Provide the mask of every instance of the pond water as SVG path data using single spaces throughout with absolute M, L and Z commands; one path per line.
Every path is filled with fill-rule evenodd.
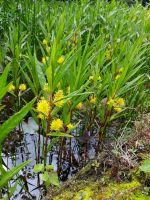
M 31 160 L 31 163 L 29 164 L 20 172 L 18 180 L 20 184 L 18 184 L 16 193 L 11 199 L 17 200 L 24 199 L 31 199 L 35 200 L 44 199 L 45 191 L 44 185 L 40 179 L 39 175 L 38 175 L 33 172 L 33 168 L 37 161 L 37 153 L 38 135 L 37 130 L 38 132 L 38 127 L 33 119 L 29 117 L 28 123 L 22 122 L 21 128 L 22 132 L 18 131 L 18 128 L 12 133 L 10 135 L 6 140 L 3 150 L 3 159 L 5 164 L 5 168 L 10 169 L 15 166 L 18 165 L 27 160 Z M 61 161 L 61 170 L 59 174 L 60 183 L 72 177 L 88 160 L 93 158 L 95 154 L 95 139 L 91 137 L 88 142 L 82 142 L 82 138 L 74 139 L 76 138 L 65 140 L 65 150 L 62 154 Z M 47 155 L 47 164 L 51 164 L 54 165 L 54 168 L 57 172 L 58 168 L 59 146 L 57 143 Z M 43 158 L 42 147 L 43 143 L 45 139 L 42 135 L 40 139 L 41 146 L 40 153 L 41 151 L 40 157 L 41 163 Z M 12 186 L 16 180 L 14 179 L 11 183 Z M 70 152 L 70 147 L 71 149 L 71 155 Z M 89 137 L 90 133 L 88 136 Z M 50 144 L 50 139 L 49 142 Z

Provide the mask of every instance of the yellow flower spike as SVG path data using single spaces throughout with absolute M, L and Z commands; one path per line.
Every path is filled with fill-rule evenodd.
M 70 123 L 67 125 L 68 130 L 70 130 L 74 129 L 74 125 Z
M 83 108 L 83 103 L 81 102 L 77 104 L 76 108 L 80 110 Z
M 49 55 L 50 53 L 50 47 L 48 46 L 46 46 L 46 51 Z
M 60 56 L 57 61 L 59 64 L 63 64 L 64 60 L 65 60 L 64 56 Z
M 45 57 L 42 57 L 42 63 L 45 64 L 47 63 L 45 62 L 47 62 L 49 58 L 47 56 L 43 56 Z
M 115 80 L 118 80 L 120 78 L 120 74 L 118 74 L 117 76 L 116 74 Z
M 114 107 L 114 110 L 119 113 L 120 112 L 122 111 L 122 108 L 118 107 Z
M 111 98 L 107 101 L 107 105 L 113 106 L 115 104 L 115 100 Z
M 63 121 L 60 119 L 54 119 L 51 124 L 50 127 L 51 131 L 60 131 L 63 127 Z
M 40 100 L 39 101 L 37 104 L 37 112 L 40 114 L 45 115 L 43 116 L 48 117 L 49 112 L 50 108 L 48 101 L 43 98 Z
M 95 104 L 96 103 L 96 99 L 95 94 L 94 96 L 90 96 L 90 102 L 91 104 Z
M 38 114 L 38 118 L 43 119 L 44 119 L 44 115 L 40 113 Z
M 94 80 L 94 76 L 89 76 L 89 80 L 92 81 Z
M 54 98 L 54 105 L 58 107 L 62 107 L 64 104 L 64 100 L 63 99 L 64 97 L 63 90 L 59 90 L 55 93 Z
M 25 91 L 27 87 L 26 88 L 26 84 L 20 84 L 19 87 L 20 92 L 21 91 Z
M 43 43 L 42 41 L 43 45 L 48 45 L 48 40 L 44 39 L 43 38 Z
M 123 98 L 120 98 L 116 99 L 115 103 L 116 101 L 116 105 L 121 106 L 121 107 L 125 106 L 125 102 Z
M 8 92 L 11 92 L 15 90 L 15 85 L 14 87 L 13 83 L 10 83 L 8 87 Z

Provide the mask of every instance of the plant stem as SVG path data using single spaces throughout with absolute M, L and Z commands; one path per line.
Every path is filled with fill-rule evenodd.
M 45 145 L 44 160 L 44 166 L 46 166 L 47 156 L 48 141 L 48 135 L 50 131 L 50 126 L 51 118 L 51 114 L 52 100 L 52 94 L 50 94 L 49 101 L 49 111 L 47 120 L 46 133 L 46 140 Z
M 40 126 L 41 120 L 39 118 L 39 123 L 38 136 L 38 149 L 37 162 L 38 164 L 40 161 L 40 145 L 41 141 L 40 132 Z

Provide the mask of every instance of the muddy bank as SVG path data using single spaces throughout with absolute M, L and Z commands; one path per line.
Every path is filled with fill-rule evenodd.
M 72 178 L 66 182 L 59 188 L 55 188 L 51 187 L 48 191 L 46 198 L 46 200 L 99 200 L 111 199 L 118 200 L 122 199 L 141 200 L 146 200 L 150 199 L 150 177 L 139 170 L 139 167 L 145 159 L 150 157 L 150 113 L 139 117 L 139 121 L 136 121 L 133 129 L 125 128 L 121 131 L 119 136 L 111 141 L 103 144 L 103 148 L 101 152 L 84 167 Z

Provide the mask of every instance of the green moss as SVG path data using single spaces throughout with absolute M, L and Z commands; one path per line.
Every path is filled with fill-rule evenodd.
M 121 193 L 122 194 L 135 189 L 140 186 L 140 183 L 139 182 L 135 180 L 136 181 L 133 181 L 129 183 L 125 183 L 117 184 L 113 183 L 109 184 L 110 185 L 106 188 L 104 188 L 102 194 L 103 192 L 103 195 L 106 199 L 111 197 L 115 195 L 116 194 L 120 195 L 119 194 Z
M 93 194 L 93 191 L 89 188 L 88 187 L 83 190 L 81 190 L 78 192 L 77 193 L 75 196 L 74 200 L 90 200 L 88 199 L 92 198 Z
M 129 200 L 149 200 L 150 198 L 150 197 L 149 197 L 146 195 L 141 192 L 143 191 L 137 190 L 131 195 L 131 196 Z

